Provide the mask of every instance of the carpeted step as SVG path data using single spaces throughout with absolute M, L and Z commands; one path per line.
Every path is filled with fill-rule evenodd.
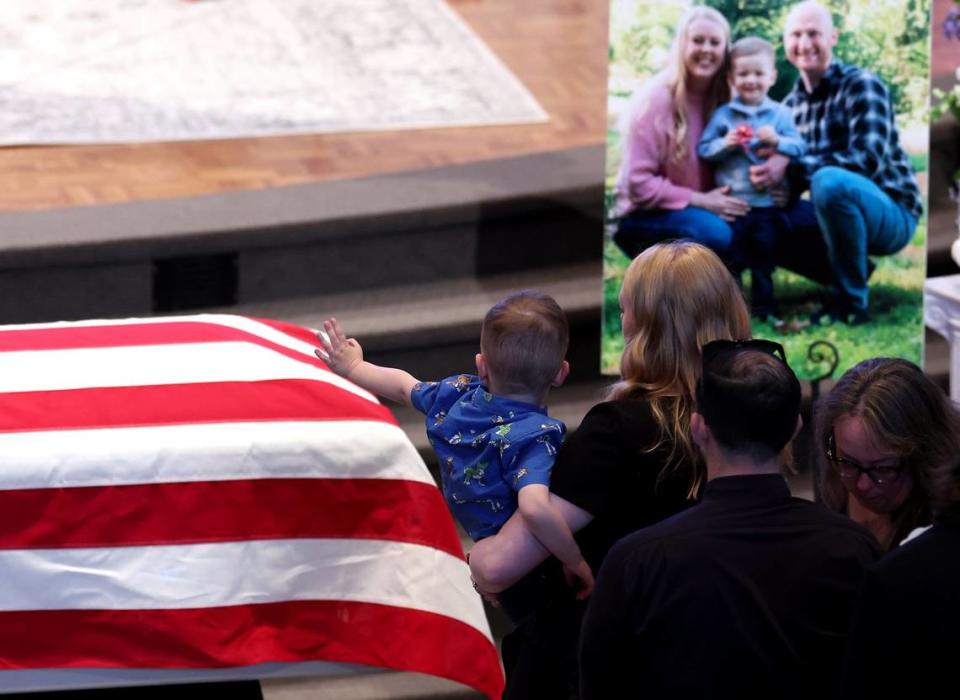
M 409 285 L 440 280 L 474 279 L 505 272 L 548 268 L 601 259 L 603 147 L 593 146 L 411 172 L 175 200 L 161 200 L 85 208 L 0 214 L 0 323 L 7 323 L 134 315 Z
M 566 312 L 571 323 L 571 341 L 568 356 L 572 370 L 566 385 L 550 392 L 551 413 L 575 428 L 585 412 L 598 398 L 609 381 L 599 376 L 599 350 L 601 291 L 599 261 L 574 265 L 453 281 L 440 281 L 380 289 L 239 305 L 211 310 L 278 319 L 317 329 L 329 316 L 337 316 L 347 334 L 361 340 L 367 360 L 380 364 L 403 368 L 419 378 L 434 379 L 461 372 L 474 372 L 474 356 L 478 351 L 483 316 L 495 301 L 514 291 L 527 288 L 537 289 L 552 295 Z M 435 459 L 426 441 L 421 417 L 412 409 L 391 404 L 402 426 L 428 463 L 435 467 Z
M 379 364 L 400 367 L 419 377 L 430 378 L 473 370 L 484 315 L 494 303 L 508 294 L 521 289 L 536 289 L 552 295 L 566 312 L 571 323 L 571 361 L 575 377 L 596 376 L 599 361 L 597 354 L 601 300 L 601 267 L 598 260 L 568 266 L 453 280 L 427 281 L 417 284 L 251 303 L 212 309 L 216 311 L 285 320 L 318 329 L 324 320 L 333 316 L 338 318 L 347 334 L 360 340 L 368 359 Z

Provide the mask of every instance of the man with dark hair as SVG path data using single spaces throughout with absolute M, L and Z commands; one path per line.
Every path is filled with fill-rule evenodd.
M 879 557 L 879 545 L 865 529 L 817 504 L 791 497 L 781 473 L 785 449 L 800 427 L 800 384 L 784 360 L 780 344 L 759 340 L 709 342 L 703 349 L 703 371 L 691 424 L 693 436 L 705 457 L 708 481 L 699 505 L 621 540 L 605 559 L 585 618 L 581 640 L 581 692 L 583 699 L 615 697 L 638 678 L 649 697 L 810 697 L 836 687 L 852 604 L 866 565 Z

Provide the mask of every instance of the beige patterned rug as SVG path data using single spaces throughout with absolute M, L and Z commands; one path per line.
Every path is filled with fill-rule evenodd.
M 545 122 L 547 116 L 527 90 L 449 6 L 438 0 L 93 0 L 5 0 L 0 5 L 0 144 L 102 143 L 208 139 L 285 134 Z

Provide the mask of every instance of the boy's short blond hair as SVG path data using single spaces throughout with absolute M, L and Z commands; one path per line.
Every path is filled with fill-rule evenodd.
M 490 374 L 497 385 L 498 390 L 505 393 L 540 393 L 549 387 L 560 369 L 566 354 L 569 341 L 569 325 L 566 315 L 554 299 L 546 294 L 531 290 L 524 290 L 512 294 L 501 300 L 488 311 L 482 325 L 481 348 Z
M 731 71 L 734 66 L 734 61 L 738 58 L 761 54 L 768 56 L 775 65 L 776 53 L 774 46 L 768 41 L 759 37 L 751 37 L 742 38 L 733 43 L 729 57 Z

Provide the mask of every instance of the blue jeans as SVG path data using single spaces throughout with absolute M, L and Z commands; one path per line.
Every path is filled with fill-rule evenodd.
M 840 167 L 829 166 L 820 169 L 813 176 L 810 188 L 812 205 L 826 244 L 828 258 L 832 266 L 839 305 L 844 310 L 865 310 L 868 305 L 868 255 L 888 255 L 898 252 L 910 241 L 918 221 L 868 178 Z
M 778 238 L 788 225 L 782 209 L 775 207 L 754 207 L 744 215 L 736 219 L 732 226 L 733 240 L 730 256 L 736 272 L 744 268 L 751 269 L 751 310 L 754 315 L 763 316 L 777 312 L 772 275 L 776 264 L 775 258 Z
M 730 251 L 733 234 L 731 226 L 717 215 L 705 209 L 689 206 L 680 210 L 634 210 L 621 219 L 614 237 L 615 244 L 631 259 L 650 246 L 661 241 L 681 238 L 690 239 L 702 244 L 716 252 L 722 259 L 726 259 Z

